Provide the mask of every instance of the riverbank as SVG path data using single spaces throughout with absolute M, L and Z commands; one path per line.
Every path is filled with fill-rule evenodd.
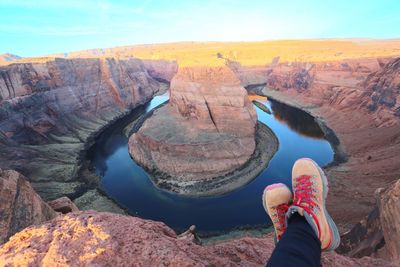
M 255 171 L 259 168 L 263 172 L 255 174 L 257 179 L 252 180 L 250 174 L 247 178 L 254 182 L 248 183 L 242 179 L 244 185 L 233 192 L 212 197 L 193 197 L 183 194 L 177 194 L 165 189 L 160 189 L 149 176 L 152 170 L 144 170 L 133 161 L 128 152 L 127 140 L 131 134 L 139 129 L 142 123 L 156 111 L 166 105 L 158 99 L 153 99 L 144 113 L 136 118 L 132 117 L 116 126 L 108 132 L 104 132 L 96 142 L 96 147 L 93 152 L 94 159 L 90 159 L 96 168 L 96 173 L 102 176 L 102 189 L 111 198 L 132 215 L 150 219 L 161 220 L 179 232 L 186 230 L 189 225 L 196 224 L 199 233 L 203 237 L 217 236 L 235 231 L 243 227 L 257 231 L 266 229 L 271 223 L 262 208 L 260 197 L 265 186 L 271 183 L 281 182 L 289 183 L 291 165 L 287 162 L 294 162 L 298 157 L 305 156 L 314 158 L 323 166 L 329 163 L 333 158 L 333 150 L 327 141 L 323 139 L 323 134 L 311 116 L 299 110 L 274 101 L 264 104 L 277 113 L 273 116 L 257 108 L 260 122 L 269 125 L 274 133 L 280 139 L 279 149 L 274 155 L 274 159 L 268 167 L 257 163 L 259 157 L 255 156 Z M 248 211 L 246 219 L 238 218 L 237 213 L 229 211 L 232 205 Z M 219 223 L 207 222 L 208 216 L 213 216 Z M 300 149 L 292 150 L 293 143 L 298 145 Z M 238 179 L 242 178 L 246 174 L 238 173 Z M 199 184 L 198 188 L 205 187 Z M 261 138 L 262 141 L 269 138 Z M 193 214 L 193 210 L 198 210 Z
M 100 186 L 101 177 L 95 173 L 95 170 L 88 157 L 92 152 L 94 144 L 105 137 L 116 129 L 132 121 L 134 122 L 139 119 L 145 110 L 146 105 L 150 103 L 153 97 L 161 95 L 166 93 L 168 89 L 168 84 L 162 84 L 159 91 L 150 99 L 121 115 L 111 120 L 98 131 L 92 133 L 85 143 L 79 154 L 79 165 L 78 180 L 83 181 L 85 186 L 79 195 L 71 198 L 80 210 L 89 210 L 93 209 L 99 211 L 112 212 L 122 214 L 128 214 L 128 211 L 123 207 L 119 205 L 102 190 Z
M 367 215 L 375 205 L 374 192 L 376 188 L 386 186 L 392 181 L 400 177 L 397 152 L 400 147 L 400 124 L 389 126 L 377 127 L 373 114 L 358 108 L 346 108 L 338 112 L 335 106 L 328 104 L 314 96 L 293 90 L 279 91 L 264 87 L 262 90 L 257 90 L 258 93 L 270 98 L 301 109 L 314 116 L 327 136 L 335 151 L 335 161 L 324 168 L 329 179 L 330 187 L 327 204 L 330 212 L 340 228 L 341 232 L 348 230 Z
M 192 197 L 200 197 L 222 195 L 233 191 L 247 184 L 257 177 L 257 175 L 263 171 L 267 167 L 269 162 L 277 150 L 279 145 L 278 139 L 269 127 L 258 121 L 256 133 L 256 148 L 253 154 L 247 162 L 241 167 L 228 174 L 210 179 L 198 181 L 185 181 L 153 169 L 151 170 L 145 168 L 154 185 L 163 190 Z M 137 125 L 133 125 L 134 130 L 141 127 Z
M 211 179 L 194 181 L 189 182 L 167 174 L 155 169 L 150 169 L 142 166 L 148 174 L 153 184 L 159 189 L 191 197 L 201 197 L 221 195 L 231 192 L 245 185 L 254 179 L 267 167 L 269 162 L 279 147 L 279 142 L 276 136 L 270 128 L 258 121 L 256 133 L 256 147 L 254 152 L 248 161 L 241 167 L 223 176 L 216 177 Z M 152 116 L 154 112 L 168 104 L 169 100 L 146 113 L 141 115 L 126 126 L 123 131 L 129 137 L 133 134 L 138 131 L 145 121 Z
M 334 160 L 325 167 L 326 168 L 336 166 L 347 161 L 348 157 L 345 150 L 336 134 L 335 134 L 334 130 L 329 127 L 323 117 L 313 113 L 314 106 L 303 106 L 299 103 L 295 101 L 291 98 L 279 93 L 278 91 L 272 90 L 265 90 L 265 84 L 263 88 L 253 91 L 251 89 L 247 89 L 251 92 L 255 92 L 260 95 L 279 103 L 282 103 L 286 105 L 297 109 L 302 112 L 306 113 L 313 117 L 315 122 L 316 122 L 324 134 L 324 138 L 330 143 L 333 149 L 334 153 Z M 269 109 L 259 102 L 253 101 L 254 104 L 268 114 Z

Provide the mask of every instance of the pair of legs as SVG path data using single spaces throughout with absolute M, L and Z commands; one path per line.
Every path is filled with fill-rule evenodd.
M 274 184 L 269 186 L 264 190 L 263 199 L 263 204 L 274 225 L 276 241 L 276 247 L 267 265 L 268 266 L 321 266 L 320 262 L 321 258 L 321 251 L 330 251 L 336 249 L 340 242 L 339 234 L 336 226 L 326 209 L 325 202 L 328 191 L 328 182 L 324 173 L 320 167 L 312 160 L 304 158 L 296 161 L 292 170 L 292 191 L 285 184 Z

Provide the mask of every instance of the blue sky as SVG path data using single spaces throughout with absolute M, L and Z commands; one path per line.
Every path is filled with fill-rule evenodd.
M 8 52 L 23 56 L 32 56 L 86 49 L 110 47 L 125 45 L 182 41 L 249 41 L 279 39 L 334 38 L 400 38 L 400 0 L 253 0 L 242 1 L 228 0 L 195 0 L 191 1 L 169 0 L 118 1 L 114 0 L 44 0 L 40 1 L 28 0 L 0 0 L 0 54 Z

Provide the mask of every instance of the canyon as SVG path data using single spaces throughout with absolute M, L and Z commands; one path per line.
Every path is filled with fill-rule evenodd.
M 322 127 L 328 126 L 333 129 L 338 138 L 336 148 L 336 165 L 327 168 L 331 189 L 328 202 L 328 208 L 343 226 L 357 222 L 370 211 L 375 202 L 374 195 L 374 189 L 387 185 L 400 177 L 400 158 L 396 156 L 400 150 L 400 118 L 397 113 L 400 107 L 399 96 L 399 58 L 381 58 L 377 59 L 357 59 L 338 62 L 303 63 L 280 63 L 267 67 L 244 67 L 236 62 L 229 62 L 245 87 L 266 96 L 274 98 L 307 111 L 323 123 Z M 353 204 L 356 209 L 348 207 Z
M 82 176 L 82 154 L 88 147 L 96 134 L 112 122 L 129 113 L 132 109 L 145 103 L 166 86 L 152 75 L 155 68 L 150 61 L 146 63 L 136 59 L 122 61 L 111 59 L 57 59 L 44 63 L 34 63 L 14 64 L 0 68 L 0 76 L 0 142 L 1 168 L 17 170 L 27 177 L 37 192 L 46 200 L 51 200 L 64 196 L 75 198 L 80 196 L 91 187 L 95 190 L 97 186 L 96 177 Z M 164 69 L 164 75 L 173 75 L 176 67 L 175 63 L 158 62 Z M 114 210 L 118 210 L 117 206 L 109 202 Z M 95 193 L 101 199 L 101 194 Z M 108 202 L 105 197 L 103 202 Z
M 0 166 L 7 174 L 15 170 L 27 177 L 12 173 L 11 177 L 30 181 L 33 188 L 45 202 L 65 196 L 70 197 L 81 210 L 95 208 L 99 211 L 125 212 L 117 204 L 99 192 L 97 187 L 99 178 L 88 171 L 82 156 L 97 134 L 115 121 L 127 115 L 133 109 L 139 107 L 171 84 L 171 103 L 156 110 L 153 117 L 145 121 L 141 129 L 131 137 L 132 142 L 140 142 L 143 147 L 152 122 L 158 125 L 163 121 L 193 116 L 201 122 L 195 126 L 216 132 L 219 125 L 230 134 L 229 123 L 214 123 L 205 101 L 200 103 L 187 96 L 188 73 L 179 72 L 181 67 L 192 67 L 198 62 L 184 60 L 175 62 L 161 55 L 157 60 L 128 58 L 129 48 L 125 58 L 69 58 L 15 59 L 0 67 Z M 313 58 L 301 60 L 289 60 L 293 55 L 272 54 L 256 61 L 239 60 L 246 54 L 238 48 L 231 53 L 222 51 L 219 57 L 226 65 L 222 71 L 228 73 L 235 86 L 303 109 L 315 117 L 335 148 L 335 161 L 326 168 L 330 185 L 328 208 L 343 233 L 349 230 L 369 213 L 377 204 L 381 211 L 379 223 L 382 227 L 388 258 L 398 263 L 397 233 L 393 225 L 398 225 L 398 206 L 394 200 L 398 191 L 398 185 L 375 200 L 374 193 L 377 188 L 393 186 L 393 182 L 400 178 L 400 59 L 397 51 L 391 50 L 389 55 L 368 46 L 363 52 L 342 52 L 331 49 L 325 58 Z M 204 265 L 215 264 L 262 266 L 268 258 L 273 248 L 273 239 L 270 235 L 261 238 L 249 237 L 209 246 L 200 246 L 188 241 L 181 241 L 173 230 L 160 223 L 127 216 L 95 212 L 78 212 L 56 218 L 49 222 L 38 225 L 56 216 L 47 205 L 23 200 L 22 205 L 41 209 L 44 215 L 34 216 L 25 213 L 24 222 L 14 226 L 1 224 L 8 234 L 2 235 L 4 242 L 11 235 L 31 224 L 36 224 L 11 237 L 9 242 L 0 247 L 0 260 L 12 263 L 21 255 L 32 255 L 32 264 L 78 259 L 70 250 L 58 251 L 71 241 L 81 254 L 80 263 L 106 263 L 117 258 L 135 257 L 149 264 L 200 262 Z M 340 262 L 345 266 L 392 266 L 387 262 L 372 258 L 352 259 L 333 253 L 323 255 L 324 266 L 334 266 Z M 241 165 L 248 159 L 256 148 L 254 136 L 257 126 L 250 113 L 247 117 L 240 118 L 239 122 L 248 124 L 240 138 L 251 137 L 242 158 Z M 72 234 L 58 232 L 58 226 L 81 233 L 94 232 L 94 236 L 87 237 L 87 244 L 92 244 L 93 251 L 85 251 L 79 242 L 72 240 Z M 146 244 L 146 249 L 127 249 L 134 242 Z M 212 48 L 206 55 L 216 61 L 218 48 Z M 183 248 L 187 251 L 173 259 L 168 256 Z M 185 119 L 178 123 L 189 130 L 193 125 Z M 50 245 L 52 235 L 60 237 L 61 243 Z M 204 173 L 203 179 L 228 171 L 221 169 L 211 175 Z M 128 226 L 138 235 L 126 237 Z M 119 255 L 109 254 L 120 246 L 123 252 Z M 145 155 L 143 151 L 130 152 L 136 160 L 134 154 Z M 219 108 L 210 104 L 211 114 Z M 35 245 L 43 247 L 32 253 Z M 165 150 L 173 154 L 171 147 L 167 146 Z M 16 188 L 14 180 L 8 188 Z M 240 89 L 240 98 L 247 94 Z M 168 124 L 171 131 L 179 129 Z M 70 253 L 63 259 L 57 257 L 64 254 Z M 159 162 L 167 163 L 160 155 Z M 229 165 L 233 169 L 239 165 Z M 155 249 L 161 246 L 166 250 Z M 341 53 L 336 59 L 334 54 Z

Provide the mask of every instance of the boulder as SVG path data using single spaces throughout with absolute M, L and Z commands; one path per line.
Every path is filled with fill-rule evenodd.
M 56 212 L 47 204 L 46 204 L 34 190 L 24 176 L 13 170 L 4 170 L 0 169 L 0 244 L 6 242 L 10 236 L 23 229 L 33 224 L 38 224 L 51 219 L 57 216 Z
M 71 212 L 79 211 L 79 210 L 73 202 L 67 197 L 62 197 L 60 198 L 59 198 L 49 202 L 48 203 L 52 209 L 58 212 L 60 212 L 64 214 Z
M 88 188 L 82 179 L 77 177 L 82 153 L 93 140 L 94 136 L 115 120 L 129 113 L 132 109 L 149 101 L 159 90 L 162 84 L 157 80 L 169 79 L 176 63 L 164 61 L 157 62 L 147 61 L 146 65 L 139 59 L 118 60 L 110 58 L 63 59 L 56 58 L 33 63 L 17 63 L 0 67 L 0 168 L 9 169 L 16 169 L 29 178 L 33 187 L 44 200 L 52 200 L 65 196 L 75 198 Z M 169 69 L 164 74 L 160 71 L 164 66 Z

